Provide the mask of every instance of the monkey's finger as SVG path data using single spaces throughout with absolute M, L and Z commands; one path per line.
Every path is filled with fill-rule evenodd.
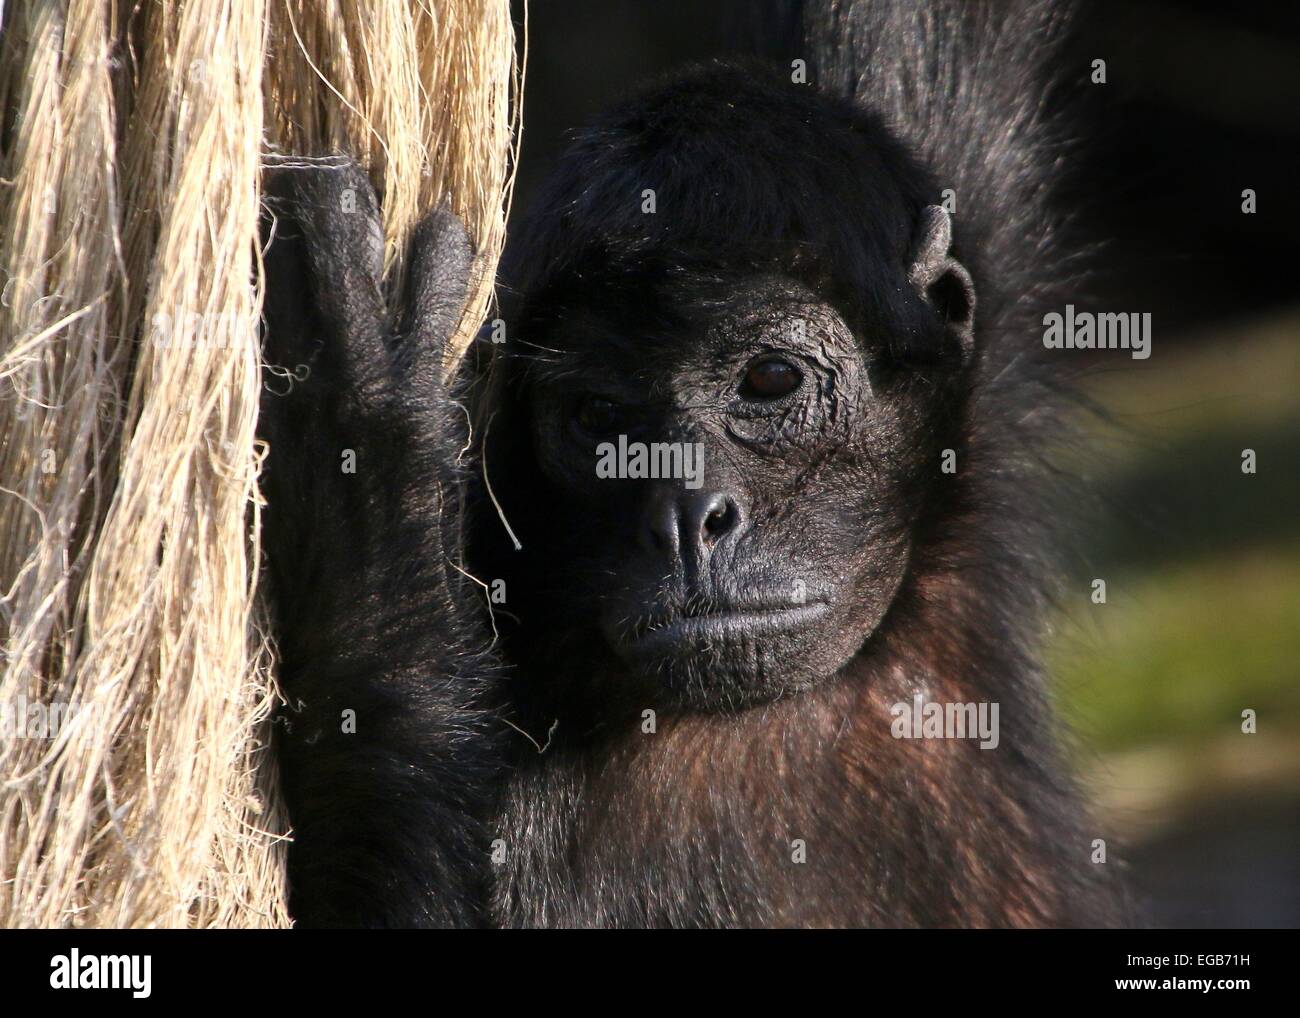
M 303 238 L 291 218 L 268 208 L 265 212 L 262 227 L 264 243 L 269 240 L 263 260 L 264 275 L 263 326 L 263 359 L 273 373 L 305 367 L 316 359 L 320 344 L 309 297 L 310 272 L 305 255 Z
M 399 360 L 412 385 L 421 390 L 437 383 L 443 371 L 447 346 L 461 320 L 474 264 L 474 253 L 464 225 L 451 211 L 444 207 L 431 212 L 416 228 L 411 242 L 408 297 L 402 318 Z
M 387 321 L 382 286 L 383 240 L 378 201 L 364 171 L 346 157 L 270 157 L 265 165 L 264 189 L 267 218 L 266 288 L 267 360 L 295 370 L 299 364 L 317 365 L 365 401 L 381 398 L 388 389 L 391 367 L 386 343 Z

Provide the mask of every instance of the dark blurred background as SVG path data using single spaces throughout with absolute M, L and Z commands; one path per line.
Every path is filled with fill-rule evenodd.
M 1257 0 L 1234 3 L 1085 0 L 1050 102 L 1069 106 L 1080 145 L 1067 174 L 1066 196 L 1104 246 L 1097 265 L 1096 308 L 1153 314 L 1153 354 L 1148 361 L 1101 357 L 1087 385 L 1112 418 L 1096 424 L 1087 479 L 1109 511 L 1080 530 L 1087 552 L 1054 627 L 1050 661 L 1060 699 L 1080 738 L 1078 755 L 1102 817 L 1154 926 L 1300 926 L 1300 286 L 1295 188 L 1300 119 L 1300 5 Z M 513 216 L 524 215 L 568 131 L 639 84 L 691 61 L 763 49 L 788 61 L 797 51 L 766 43 L 756 26 L 776 5 L 763 0 L 535 0 L 529 6 L 524 128 Z M 1093 576 L 1107 579 L 1108 604 L 1093 606 L 1088 596 Z M 1094 86 L 1087 78 L 1093 58 L 1106 59 L 1108 82 Z M 1243 215 L 1241 192 L 1256 191 L 1258 213 Z M 1242 450 L 1256 451 L 1257 473 L 1242 474 Z M 1257 734 L 1240 731 L 1246 708 L 1257 713 Z

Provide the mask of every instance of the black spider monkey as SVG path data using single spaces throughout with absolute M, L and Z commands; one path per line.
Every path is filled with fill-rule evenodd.
M 672 79 L 598 119 L 562 158 L 536 214 L 509 246 L 506 342 L 481 344 L 451 392 L 442 377 L 443 345 L 456 324 L 472 253 L 456 219 L 439 212 L 416 233 L 403 311 L 390 322 L 381 281 L 377 201 L 362 172 L 344 159 L 268 169 L 267 362 L 300 370 L 287 395 L 267 395 L 266 545 L 287 706 L 278 750 L 295 839 L 290 856 L 291 910 L 299 924 L 371 926 L 1111 925 L 1124 919 L 1116 884 L 1090 856 L 1094 836 L 1063 760 L 1034 650 L 1056 510 L 1044 455 L 1070 427 L 1059 365 L 1043 353 L 1040 309 L 1064 302 L 1076 280 L 1047 194 L 1058 143 L 1038 100 L 1060 26 L 1050 3 L 810 2 L 802 12 L 812 84 L 785 70 L 713 63 Z M 998 704 L 997 740 L 897 738 L 897 704 Z M 702 456 L 692 476 L 608 479 L 596 469 L 605 444 Z M 503 581 L 507 607 L 489 621 L 480 582 Z

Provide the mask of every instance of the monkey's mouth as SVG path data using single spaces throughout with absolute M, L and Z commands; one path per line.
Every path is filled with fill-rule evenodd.
M 635 627 L 618 642 L 622 651 L 636 657 L 661 657 L 683 649 L 698 650 L 714 645 L 775 637 L 799 630 L 821 620 L 831 609 L 824 600 L 801 604 L 775 604 L 750 607 L 718 606 L 654 618 Z

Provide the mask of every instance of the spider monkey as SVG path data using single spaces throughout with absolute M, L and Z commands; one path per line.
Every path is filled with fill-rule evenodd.
M 265 396 L 261 430 L 269 442 L 264 542 L 287 702 L 278 751 L 295 840 L 290 853 L 291 912 L 301 926 L 1095 926 L 1124 922 L 1123 895 L 1105 866 L 1091 862 L 1093 831 L 1064 759 L 1035 651 L 1041 601 L 1052 583 L 1053 443 L 1071 427 L 1061 365 L 1045 354 L 1037 321 L 1077 283 L 1047 188 L 1058 133 L 1037 102 L 1062 24 L 1047 4 L 871 2 L 801 5 L 812 84 L 760 64 L 710 63 L 671 77 L 596 119 L 559 161 L 536 212 L 508 244 L 505 343 L 481 342 L 454 379 L 443 377 L 445 345 L 458 320 L 474 255 L 459 222 L 444 209 L 415 232 L 400 311 L 391 315 L 382 277 L 378 200 L 361 170 L 342 157 L 267 167 L 266 361 L 304 367 L 287 395 Z M 997 738 L 899 738 L 898 721 L 914 705 L 997 706 Z M 700 451 L 697 477 L 597 471 L 600 456 L 630 448 Z M 505 605 L 489 617 L 487 582 L 505 591 Z

